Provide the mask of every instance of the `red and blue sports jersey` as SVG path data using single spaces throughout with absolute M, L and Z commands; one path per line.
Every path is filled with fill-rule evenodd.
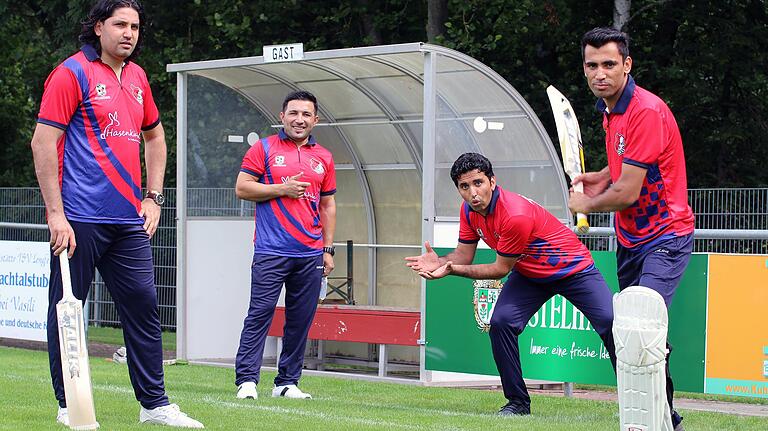
M 298 146 L 282 131 L 277 134 L 262 139 L 251 147 L 245 154 L 240 171 L 258 178 L 261 183 L 267 184 L 284 183 L 289 178 L 303 171 L 303 176 L 297 180 L 311 183 L 304 192 L 304 197 L 297 199 L 283 197 L 256 203 L 255 218 L 254 251 L 258 253 L 294 257 L 305 257 L 321 255 L 323 246 L 322 227 L 319 212 L 320 197 L 336 194 L 336 179 L 334 162 L 331 153 L 315 141 L 314 137 L 310 136 L 307 144 Z
M 604 114 L 603 127 L 606 133 L 606 148 L 611 179 L 614 183 L 620 178 L 623 164 L 638 166 L 647 170 L 638 200 L 627 208 L 614 214 L 617 236 L 621 245 L 630 248 L 675 236 L 684 236 L 694 231 L 694 215 L 688 203 L 686 169 L 682 141 L 676 121 L 668 107 L 659 97 L 635 84 L 630 75 L 624 90 L 614 109 L 609 114 L 603 99 L 598 100 L 597 107 Z
M 78 53 L 70 57 L 54 69 L 46 81 L 37 122 L 65 130 L 57 144 L 60 185 L 66 219 L 71 221 L 95 223 L 141 224 L 145 221 L 139 215 L 142 197 L 140 153 L 141 131 L 150 130 L 160 123 L 159 115 L 146 75 L 142 68 L 132 62 L 125 63 L 119 80 L 111 67 L 101 61 L 97 52 L 91 45 L 85 45 Z
M 503 189 L 497 185 L 485 216 L 475 211 L 464 201 L 461 208 L 459 242 L 468 244 L 476 243 L 481 239 L 500 255 L 510 257 L 520 257 L 513 269 L 528 278 L 540 282 L 546 282 L 558 280 L 592 267 L 594 263 L 588 250 L 572 231 L 545 209 L 535 202 L 523 196 Z

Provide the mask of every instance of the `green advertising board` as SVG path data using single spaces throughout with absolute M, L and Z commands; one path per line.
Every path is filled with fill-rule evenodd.
M 608 356 L 599 337 L 585 318 L 572 304 L 558 295 L 548 301 L 533 317 L 519 338 L 521 361 L 525 378 L 591 384 L 615 385 L 615 377 Z M 453 276 L 427 282 L 425 327 L 426 335 L 426 357 L 425 368 L 429 370 L 491 375 L 498 374 L 492 355 L 488 334 L 480 330 L 475 320 L 473 303 L 474 289 L 472 280 Z M 706 315 L 707 255 L 693 255 L 670 309 L 670 325 L 669 338 L 674 350 L 670 364 L 677 390 L 703 392 Z M 596 264 L 613 291 L 617 291 L 615 252 L 592 252 Z M 480 248 L 477 252 L 475 263 L 487 263 L 495 260 L 495 251 Z M 452 250 L 435 250 L 442 255 Z

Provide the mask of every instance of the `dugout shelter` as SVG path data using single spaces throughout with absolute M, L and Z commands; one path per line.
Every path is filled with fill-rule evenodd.
M 464 152 L 481 152 L 493 162 L 498 184 L 536 200 L 564 222 L 570 223 L 565 179 L 557 153 L 535 113 L 510 83 L 479 61 L 453 50 L 424 43 L 403 44 L 307 52 L 297 61 L 276 61 L 262 56 L 173 64 L 166 68 L 177 75 L 177 328 L 178 358 L 194 361 L 234 358 L 242 324 L 248 306 L 253 229 L 253 205 L 235 198 L 234 185 L 244 152 L 260 138 L 277 132 L 282 101 L 290 91 L 307 90 L 318 96 L 320 121 L 313 131 L 315 138 L 333 153 L 337 172 L 337 244 L 354 241 L 355 299 L 359 305 L 410 308 L 421 313 L 421 336 L 424 340 L 425 283 L 404 265 L 403 257 L 422 253 L 421 246 L 427 239 L 437 246 L 449 247 L 457 243 L 460 198 L 448 174 L 453 161 Z M 424 381 L 424 348 L 405 347 L 390 354 L 421 363 L 421 376 Z M 336 274 L 346 272 L 344 247 L 337 247 Z

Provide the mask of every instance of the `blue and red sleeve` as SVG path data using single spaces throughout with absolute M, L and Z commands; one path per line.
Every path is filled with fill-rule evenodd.
M 46 81 L 44 86 L 44 90 L 37 122 L 66 130 L 71 118 L 82 101 L 82 93 L 79 82 L 71 70 L 63 65 L 60 65 L 51 72 Z

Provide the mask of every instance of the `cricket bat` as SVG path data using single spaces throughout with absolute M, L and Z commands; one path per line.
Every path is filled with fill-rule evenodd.
M 66 250 L 59 255 L 63 287 L 63 296 L 56 306 L 59 334 L 60 351 L 66 402 L 70 429 L 77 430 L 93 430 L 100 427 L 96 420 L 84 326 L 82 302 L 73 295 L 70 272 L 69 261 Z
M 584 173 L 585 163 L 581 136 L 578 121 L 568 99 L 553 86 L 550 86 L 546 89 L 554 116 L 560 145 L 563 163 L 565 171 L 572 181 L 577 175 Z M 581 213 L 577 213 L 576 233 L 584 234 L 589 231 L 589 224 L 586 215 Z M 583 185 L 580 183 L 573 186 L 573 191 L 583 193 Z

